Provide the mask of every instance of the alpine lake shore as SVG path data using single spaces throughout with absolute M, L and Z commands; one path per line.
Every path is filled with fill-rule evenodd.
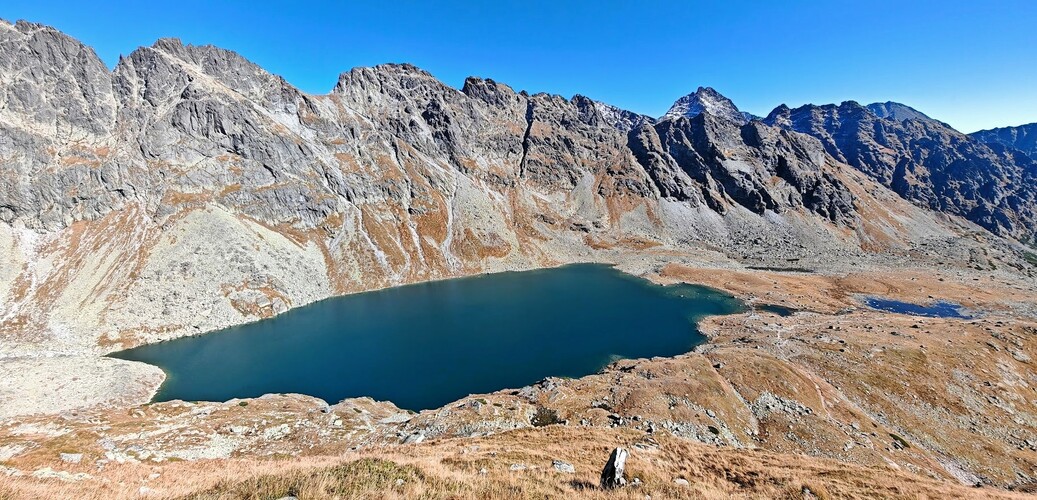
M 415 412 L 363 396 L 334 403 L 299 394 L 274 394 L 216 402 L 169 401 L 149 404 L 161 380 L 134 401 L 121 394 L 99 405 L 5 419 L 0 426 L 0 491 L 15 499 L 24 496 L 237 498 L 355 496 L 457 498 L 528 495 L 645 498 L 855 496 L 1015 497 L 1028 490 L 1019 473 L 1033 475 L 1037 442 L 1025 420 L 1035 412 L 1034 366 L 1026 353 L 1037 347 L 1037 286 L 1010 273 L 919 265 L 821 269 L 810 272 L 751 269 L 710 256 L 657 249 L 617 259 L 615 268 L 662 285 L 699 284 L 731 295 L 749 306 L 743 312 L 706 317 L 697 324 L 706 341 L 684 355 L 616 360 L 599 372 L 577 378 L 549 377 L 528 386 L 466 396 L 441 407 Z M 950 301 L 978 314 L 968 318 L 929 318 L 867 308 L 861 297 L 879 297 L 916 304 Z M 631 450 L 627 475 L 638 483 L 615 493 L 597 489 L 597 474 L 616 445 Z M 801 475 L 781 466 L 791 459 L 811 473 Z M 764 304 L 785 309 L 771 313 Z

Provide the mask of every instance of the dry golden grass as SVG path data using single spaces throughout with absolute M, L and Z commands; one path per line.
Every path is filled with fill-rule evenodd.
M 609 429 L 575 429 L 560 425 L 509 432 L 483 438 L 443 440 L 420 444 L 378 448 L 336 457 L 321 457 L 184 462 L 156 465 L 115 465 L 96 473 L 94 478 L 76 483 L 20 478 L 0 478 L 0 499 L 43 498 L 81 498 L 89 500 L 114 498 L 269 499 L 292 495 L 301 499 L 410 498 L 429 499 L 544 498 L 643 499 L 647 494 L 654 498 L 934 498 L 1022 498 L 1017 494 L 991 489 L 974 489 L 935 481 L 881 467 L 865 467 L 796 455 L 713 447 L 661 434 L 654 443 L 638 431 Z M 606 492 L 597 486 L 599 472 L 614 446 L 626 446 L 631 452 L 626 477 L 638 477 L 643 484 Z M 557 472 L 551 465 L 556 458 L 575 465 L 576 474 Z M 526 470 L 512 470 L 512 464 L 525 464 Z M 687 485 L 676 484 L 677 477 L 688 481 Z

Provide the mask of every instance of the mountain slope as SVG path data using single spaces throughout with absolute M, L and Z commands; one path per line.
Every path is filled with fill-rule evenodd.
M 970 137 L 992 146 L 996 144 L 1008 148 L 1016 149 L 1025 153 L 1034 159 L 1037 159 L 1037 123 L 1032 123 L 1015 127 L 1005 127 L 979 131 L 970 134 Z
M 821 140 L 827 152 L 839 161 L 848 163 L 907 199 L 930 209 L 962 216 L 993 232 L 1028 240 L 1034 238 L 1037 221 L 1037 162 L 1014 150 L 994 149 L 935 120 L 905 110 L 905 105 L 884 105 L 879 109 L 881 116 L 871 109 L 849 101 L 838 105 L 808 105 L 793 109 L 783 106 L 775 109 L 764 121 L 769 124 L 809 134 Z

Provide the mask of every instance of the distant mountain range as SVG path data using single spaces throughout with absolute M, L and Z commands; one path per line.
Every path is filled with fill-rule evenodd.
M 783 106 L 774 110 L 764 119 L 765 123 L 808 134 L 821 140 L 827 152 L 840 161 L 851 165 L 910 201 L 933 210 L 961 216 L 998 234 L 1014 236 L 1028 240 L 1033 238 L 1037 197 L 1037 162 L 1025 152 L 1007 147 L 993 147 L 980 138 L 966 135 L 905 105 L 894 103 L 875 104 L 863 106 L 849 100 L 839 105 L 808 105 L 793 109 Z
M 1034 238 L 1037 174 L 1037 124 L 1002 128 L 965 135 L 909 106 L 895 102 L 875 103 L 863 106 L 851 100 L 838 105 L 808 105 L 793 109 L 781 105 L 761 120 L 765 124 L 810 135 L 821 141 L 827 153 L 839 161 L 851 165 L 910 201 L 933 210 L 962 216 L 996 233 L 1030 240 Z M 712 88 L 700 87 L 697 91 L 678 100 L 659 121 L 695 117 L 703 113 L 740 126 L 759 118 L 739 110 L 733 102 Z
M 26 22 L 0 23 L 0 246 L 6 250 L 0 258 L 0 316 L 20 332 L 74 332 L 129 344 L 212 330 L 337 294 L 427 279 L 582 260 L 592 252 L 646 247 L 705 248 L 755 262 L 787 262 L 908 249 L 927 241 L 956 239 L 965 218 L 998 235 L 1031 241 L 1037 226 L 1037 171 L 1030 132 L 990 132 L 967 136 L 901 103 L 780 106 L 764 118 L 747 115 L 715 90 L 706 87 L 679 99 L 663 118 L 648 117 L 587 98 L 518 92 L 494 80 L 472 77 L 459 90 L 408 64 L 390 64 L 344 72 L 329 95 L 309 95 L 231 51 L 166 39 L 131 52 L 111 72 L 90 48 L 53 28 Z M 52 342 L 83 342 L 56 333 Z
M 1015 127 L 1004 127 L 981 131 L 970 134 L 971 137 L 987 144 L 1003 146 L 1008 149 L 1013 149 L 1024 152 L 1033 158 L 1037 158 L 1037 123 L 1032 123 Z

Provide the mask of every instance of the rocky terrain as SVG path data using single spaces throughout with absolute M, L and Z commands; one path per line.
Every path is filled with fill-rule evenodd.
M 494 80 L 471 77 L 458 90 L 407 64 L 348 70 L 328 95 L 308 95 L 231 51 L 165 39 L 134 51 L 109 70 L 89 47 L 47 26 L 0 21 L 0 467 L 0 496 L 60 496 L 63 485 L 104 498 L 119 496 L 245 497 L 327 486 L 355 493 L 388 477 L 398 496 L 484 496 L 505 491 L 536 496 L 596 495 L 592 481 L 614 445 L 626 445 L 643 484 L 624 495 L 686 496 L 1009 495 L 1004 489 L 1029 490 L 1037 480 L 1032 362 L 1037 261 L 1033 247 L 1037 162 L 1014 145 L 989 145 L 898 103 L 779 107 L 763 120 L 746 114 L 713 89 L 699 88 L 657 120 L 593 100 L 517 91 Z M 381 401 L 328 402 L 294 394 L 220 403 L 147 403 L 165 376 L 153 366 L 101 357 L 104 353 L 266 318 L 323 298 L 418 281 L 588 261 L 607 262 L 659 282 L 701 282 L 746 298 L 804 310 L 787 318 L 754 313 L 708 320 L 711 342 L 681 358 L 623 361 L 596 375 L 478 396 L 414 415 Z M 922 302 L 942 297 L 983 312 L 980 320 L 921 320 L 860 309 L 856 294 L 881 294 Z M 212 473 L 213 460 L 269 475 L 266 486 L 231 483 L 235 469 Z M 372 479 L 345 487 L 331 471 L 345 457 Z M 306 455 L 294 477 L 270 463 L 287 455 Z M 553 442 L 539 452 L 522 443 Z M 197 476 L 189 485 L 166 478 Z

